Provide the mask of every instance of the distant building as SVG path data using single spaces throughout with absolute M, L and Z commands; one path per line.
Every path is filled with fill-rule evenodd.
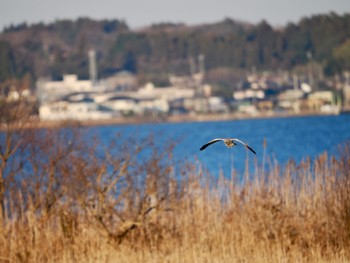
M 165 114 L 169 112 L 169 108 L 170 108 L 168 100 L 167 100 L 163 98 L 159 98 L 157 99 L 143 99 L 139 100 L 138 105 L 138 109 L 137 107 L 138 112 L 136 112 L 140 115 L 144 115 L 144 114 L 152 112 L 153 113 L 165 113 Z
M 246 102 L 247 103 L 240 103 L 237 108 L 238 112 L 251 115 L 253 116 L 258 115 L 259 112 L 258 111 L 256 107 L 256 106 Z
M 191 88 L 166 87 L 159 88 L 155 87 L 152 83 L 149 83 L 144 86 L 144 87 L 139 89 L 135 95 L 140 99 L 145 98 L 161 98 L 165 99 L 169 101 L 175 100 L 181 98 L 190 98 L 194 97 L 195 93 L 195 90 Z
M 197 73 L 190 76 L 172 76 L 174 75 L 169 76 L 169 81 L 171 84 L 172 85 L 178 87 L 187 88 L 191 87 L 192 88 L 196 88 L 200 85 L 202 80 L 202 76 L 201 75 Z
M 247 89 L 245 90 L 241 90 L 233 92 L 233 98 L 237 100 L 253 99 L 254 98 L 259 99 L 263 99 L 265 98 L 265 94 L 264 90 L 260 89 Z
M 344 106 L 346 109 L 350 109 L 350 84 L 346 84 L 343 89 L 344 99 Z
M 208 103 L 209 111 L 213 113 L 226 112 L 230 111 L 227 105 L 224 101 L 222 97 L 217 97 L 217 96 L 215 97 L 209 97 L 208 99 Z
M 328 91 L 318 91 L 311 93 L 308 95 L 308 99 L 314 100 L 318 100 L 323 102 L 326 103 L 332 103 L 334 100 L 334 92 L 332 91 L 326 90 Z
M 137 111 L 138 105 L 138 100 L 134 98 L 126 96 L 120 96 L 116 95 L 107 99 L 106 101 L 99 103 L 104 107 L 108 108 L 111 110 L 122 114 L 123 115 L 128 115 L 133 113 Z
M 93 85 L 92 81 L 88 80 L 78 80 L 77 75 L 71 74 L 67 75 L 64 75 L 62 81 L 54 81 L 43 79 L 39 79 L 37 83 L 37 96 L 40 102 L 44 102 L 55 101 L 71 93 L 78 92 L 89 92 L 93 91 Z
M 172 114 L 175 112 L 199 112 L 203 113 L 216 112 L 226 112 L 230 109 L 221 97 L 211 97 L 211 86 L 203 84 L 198 87 L 192 83 L 195 87 L 178 86 L 162 87 L 155 87 L 152 83 L 148 83 L 144 86 L 140 88 L 137 87 L 137 81 L 134 75 L 126 71 L 123 71 L 111 77 L 97 81 L 87 80 L 79 80 L 76 74 L 64 75 L 62 81 L 55 81 L 40 79 L 37 83 L 37 92 L 40 104 L 39 109 L 40 118 L 44 120 L 58 120 L 73 119 L 80 120 L 113 118 L 117 116 L 144 115 L 157 115 Z M 180 78 L 173 77 L 173 82 L 183 84 L 187 81 L 191 81 L 191 78 Z M 198 81 L 193 74 L 192 80 Z M 94 74 L 92 74 L 92 79 L 95 79 Z M 200 95 L 197 89 L 201 90 Z
M 341 99 L 337 100 L 334 92 L 332 91 L 329 90 L 325 91 L 319 91 L 313 92 L 308 95 L 308 100 L 309 104 L 311 104 L 314 110 L 319 111 L 322 113 L 329 114 L 338 114 L 340 111 L 340 100 Z
M 88 120 L 107 119 L 112 117 L 112 113 L 108 112 L 104 112 L 100 111 L 98 105 L 92 101 L 79 101 L 75 102 L 61 101 L 53 102 L 47 104 L 40 105 L 39 112 L 40 119 L 45 120 L 55 121 L 62 120 Z
M 302 90 L 298 89 L 291 89 L 280 93 L 278 96 L 278 99 L 281 101 L 293 101 L 298 100 L 304 97 L 304 92 Z
M 135 75 L 128 71 L 121 71 L 114 75 L 107 78 L 103 79 L 103 82 L 106 87 L 107 90 L 112 91 L 110 90 L 119 91 L 134 91 L 138 88 L 137 79 Z
M 204 97 L 194 97 L 192 98 L 185 98 L 183 101 L 183 107 L 190 112 L 199 113 L 206 113 L 210 112 L 208 101 L 208 99 Z

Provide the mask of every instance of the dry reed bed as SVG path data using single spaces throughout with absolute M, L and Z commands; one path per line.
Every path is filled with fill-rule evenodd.
M 21 138 L 21 143 L 16 152 L 7 159 L 5 169 L 0 170 L 7 191 L 2 201 L 2 211 L 0 221 L 0 262 L 350 262 L 350 160 L 349 147 L 344 147 L 341 155 L 337 159 L 324 154 L 312 162 L 308 159 L 298 164 L 292 161 L 283 167 L 272 165 L 264 171 L 259 167 L 245 178 L 245 183 L 221 176 L 215 179 L 191 164 L 177 163 L 172 159 L 172 146 L 166 149 L 157 149 L 151 137 L 147 143 L 138 146 L 132 139 L 122 144 L 116 135 L 116 141 L 108 147 L 102 148 L 97 140 L 86 143 L 78 129 L 27 130 L 18 134 L 11 132 L 12 138 Z

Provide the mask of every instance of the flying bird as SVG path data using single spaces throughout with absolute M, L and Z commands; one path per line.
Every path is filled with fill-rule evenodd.
M 216 138 L 203 145 L 200 149 L 200 151 L 202 151 L 208 147 L 210 145 L 220 141 L 224 142 L 224 143 L 228 148 L 232 148 L 232 147 L 237 145 L 237 142 L 242 144 L 243 145 L 248 149 L 255 154 L 257 153 L 252 149 L 252 148 L 242 141 L 238 139 L 234 138 Z

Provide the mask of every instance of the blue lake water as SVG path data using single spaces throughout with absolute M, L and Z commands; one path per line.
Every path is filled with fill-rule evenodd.
M 291 158 L 298 162 L 307 157 L 314 158 L 326 151 L 330 154 L 337 155 L 339 147 L 350 141 L 350 113 L 336 116 L 311 116 L 280 118 L 254 119 L 222 121 L 147 124 L 117 125 L 93 127 L 89 128 L 89 133 L 96 135 L 106 144 L 119 132 L 125 139 L 133 135 L 140 141 L 144 140 L 151 134 L 158 136 L 156 142 L 160 148 L 171 140 L 177 142 L 173 155 L 176 160 L 187 160 L 203 167 L 215 176 L 221 170 L 225 176 L 229 176 L 232 170 L 243 172 L 247 158 L 250 165 L 263 163 L 264 149 L 263 144 L 266 139 L 265 158 L 283 165 Z M 198 150 L 202 145 L 210 140 L 219 137 L 223 138 L 228 137 L 238 138 L 250 145 L 257 152 L 256 156 L 247 150 L 241 144 L 229 149 L 221 142 L 213 144 L 204 151 Z

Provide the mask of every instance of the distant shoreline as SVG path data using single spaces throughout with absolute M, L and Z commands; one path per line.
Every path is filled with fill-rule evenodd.
M 195 122 L 225 121 L 234 120 L 255 119 L 278 118 L 300 117 L 303 116 L 329 116 L 333 114 L 323 114 L 319 112 L 313 111 L 312 112 L 292 113 L 284 113 L 262 114 L 253 115 L 247 114 L 237 113 L 209 114 L 190 115 L 172 116 L 167 116 L 161 117 L 157 116 L 137 117 L 122 117 L 109 119 L 93 120 L 78 120 L 56 121 L 44 121 L 38 120 L 39 128 L 50 128 L 59 127 L 65 124 L 66 125 L 69 123 L 74 123 L 85 127 L 118 125 L 143 124 L 172 123 Z
M 164 123 L 175 123 L 198 122 L 230 121 L 231 120 L 259 119 L 280 118 L 286 118 L 308 116 L 332 116 L 337 114 L 326 114 L 315 111 L 308 111 L 310 112 L 293 113 L 283 112 L 279 113 L 259 114 L 254 115 L 239 113 L 208 114 L 190 115 L 168 116 L 157 116 L 135 117 L 121 117 L 108 119 L 92 120 L 71 120 L 49 121 L 41 120 L 36 117 L 32 119 L 32 121 L 24 125 L 25 128 L 55 128 L 64 127 L 75 125 L 75 126 L 90 127 L 102 126 L 123 125 L 153 124 Z M 4 124 L 0 124 L 0 131 L 6 130 L 6 126 Z M 12 125 L 11 129 L 17 129 L 16 125 Z

